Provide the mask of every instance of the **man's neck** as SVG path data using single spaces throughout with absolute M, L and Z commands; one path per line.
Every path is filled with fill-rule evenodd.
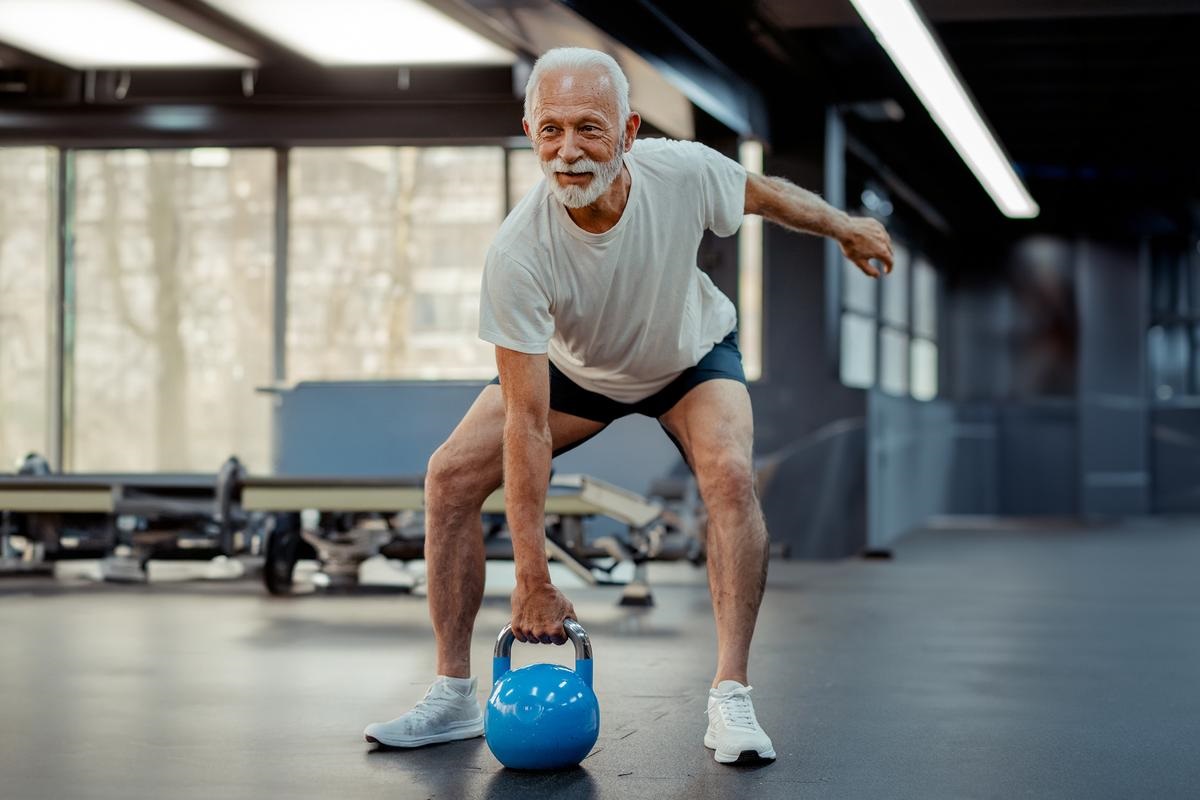
M 621 171 L 608 190 L 598 199 L 590 205 L 577 208 L 567 208 L 568 215 L 577 226 L 590 233 L 603 233 L 615 226 L 620 219 L 627 205 L 631 184 L 631 177 L 627 165 L 623 164 Z

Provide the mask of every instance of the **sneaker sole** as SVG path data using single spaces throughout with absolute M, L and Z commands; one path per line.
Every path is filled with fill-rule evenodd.
M 416 737 L 401 739 L 392 737 L 363 734 L 366 742 L 390 747 L 410 748 L 480 737 L 485 733 L 482 720 L 461 729 L 453 729 L 437 734 L 421 737 Z
M 704 742 L 706 748 L 714 750 L 714 760 L 719 763 L 726 764 L 749 764 L 770 762 L 776 760 L 776 753 L 773 748 L 761 751 L 750 749 L 737 752 L 722 751 L 717 748 L 715 740 L 706 734 Z

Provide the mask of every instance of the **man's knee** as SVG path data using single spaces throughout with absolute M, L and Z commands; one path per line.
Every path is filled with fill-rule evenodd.
M 704 459 L 697 465 L 703 494 L 707 505 L 730 505 L 740 507 L 756 503 L 755 482 L 752 462 L 749 458 L 730 449 L 715 453 Z
M 451 510 L 477 510 L 498 482 L 487 468 L 481 466 L 478 462 L 448 442 L 437 449 L 429 460 L 425 478 L 425 493 L 427 507 L 435 506 Z

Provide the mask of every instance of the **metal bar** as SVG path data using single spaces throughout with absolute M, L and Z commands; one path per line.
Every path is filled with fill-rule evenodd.
M 58 469 L 62 468 L 63 448 L 63 354 L 65 263 L 67 250 L 65 240 L 65 227 L 63 223 L 65 187 L 67 182 L 67 154 L 61 150 L 56 153 L 56 165 L 54 185 L 47 198 L 50 205 L 50 217 L 54 220 L 53 233 L 53 251 L 55 255 L 55 266 L 51 281 L 51 316 L 49 329 L 47 333 L 47 352 L 49 359 L 46 403 L 49 419 L 45 444 L 48 459 Z
M 290 181 L 290 151 L 286 148 L 276 148 L 275 214 L 274 221 L 275 266 L 273 289 L 273 362 L 272 379 L 277 385 L 286 382 L 287 293 Z
M 424 506 L 422 489 L 402 486 L 390 487 L 318 487 L 290 488 L 279 486 L 246 486 L 242 494 L 242 508 L 246 511 L 302 511 L 308 509 L 335 512 L 378 512 L 408 510 L 421 510 Z
M 64 147 L 143 147 L 236 146 L 279 147 L 303 144 L 336 145 L 494 145 L 519 140 L 522 103 L 515 99 L 499 100 L 458 100 L 341 104 L 336 103 L 302 104 L 292 103 L 113 105 L 95 105 L 88 107 L 28 107 L 7 109 L 0 117 L 0 144 L 47 144 Z M 470 132 L 459 136 L 447 135 L 447 131 Z
M 0 486 L 0 509 L 11 512 L 58 514 L 83 513 L 110 514 L 114 512 L 114 502 L 113 491 L 107 487 L 86 488 L 40 489 L 15 486 Z
M 825 337 L 826 363 L 835 378 L 840 379 L 840 353 L 842 298 L 842 254 L 837 242 L 830 238 L 824 238 L 825 297 Z M 846 201 L 845 172 L 845 130 L 840 111 L 834 105 L 826 109 L 824 160 L 824 197 L 832 206 L 844 210 Z
M 75 324 L 76 326 L 74 251 L 75 223 L 75 152 L 70 150 L 60 151 L 59 168 L 59 252 L 57 280 L 56 325 L 59 338 L 56 368 L 56 402 L 53 408 L 54 419 L 53 426 L 56 438 L 53 458 L 56 468 L 61 472 L 69 471 L 74 463 L 73 433 Z
M 593 572 L 571 553 L 547 537 L 545 541 L 545 550 L 547 557 L 561 563 L 589 585 L 598 585 L 599 581 Z
M 287 313 L 288 255 L 290 192 L 290 149 L 281 147 L 275 149 L 276 163 L 274 225 L 274 270 L 272 296 L 273 304 L 272 327 L 272 369 L 271 378 L 273 386 L 282 387 L 287 381 Z M 271 396 L 270 419 L 270 448 L 272 469 L 277 470 L 281 457 L 283 445 L 281 410 L 283 404 L 279 395 Z

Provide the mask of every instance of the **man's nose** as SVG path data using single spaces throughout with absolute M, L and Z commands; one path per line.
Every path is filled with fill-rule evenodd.
M 561 143 L 558 154 L 561 159 L 569 163 L 577 160 L 584 155 L 583 150 L 578 146 L 575 133 L 571 129 L 564 132 L 562 143 Z

